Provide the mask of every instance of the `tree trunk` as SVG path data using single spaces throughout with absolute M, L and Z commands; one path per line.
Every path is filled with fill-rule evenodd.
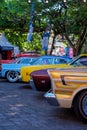
M 65 34 L 65 37 L 68 42 L 68 44 L 72 49 L 73 47 L 73 53 L 75 57 L 75 51 L 76 51 L 75 47 L 67 34 Z
M 52 55 L 52 50 L 53 52 L 54 46 L 55 37 L 54 35 L 53 42 L 51 48 L 50 55 Z
M 81 27 L 79 35 L 78 37 L 78 40 L 75 47 L 76 52 L 75 50 L 75 55 L 79 55 L 81 51 L 82 47 L 85 42 L 86 32 L 86 26 L 83 31 L 83 34 L 81 30 L 83 29 Z

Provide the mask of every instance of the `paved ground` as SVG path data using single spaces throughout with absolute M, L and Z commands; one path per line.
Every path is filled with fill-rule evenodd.
M 86 125 L 79 121 L 73 111 L 74 110 L 68 109 L 62 109 L 54 106 L 50 106 L 44 98 L 44 96 L 43 98 L 44 92 L 40 92 L 32 90 L 27 84 L 21 83 L 9 83 L 5 81 L 0 80 L 0 130 L 87 130 L 87 125 Z

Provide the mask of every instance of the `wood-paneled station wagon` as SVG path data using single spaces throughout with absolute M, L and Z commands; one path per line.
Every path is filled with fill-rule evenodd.
M 87 67 L 83 67 L 79 68 L 70 68 L 60 69 L 48 70 L 49 75 L 51 79 L 52 86 L 52 90 L 60 106 L 60 107 L 69 108 L 74 108 L 76 114 L 83 122 L 87 123 Z

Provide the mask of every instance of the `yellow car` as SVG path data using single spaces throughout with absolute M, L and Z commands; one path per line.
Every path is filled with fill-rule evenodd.
M 49 64 L 45 65 L 47 64 L 40 65 L 26 66 L 22 67 L 21 70 L 21 78 L 23 82 L 29 82 L 30 80 L 30 74 L 34 71 L 43 69 L 56 68 L 63 68 L 67 67 L 70 68 L 68 67 L 80 66 L 85 65 L 85 61 L 87 61 L 87 54 L 84 54 L 80 55 L 75 58 L 68 64 Z
M 77 68 L 70 68 L 60 69 L 48 70 L 48 73 L 51 79 L 52 86 L 52 90 L 54 94 L 56 99 L 57 99 L 58 103 L 61 106 L 59 107 L 68 108 L 74 108 L 76 114 L 83 122 L 87 123 L 87 67 L 83 67 L 79 68 L 75 67 Z M 50 92 L 50 97 L 48 98 L 51 98 L 51 94 L 53 96 Z M 52 99 L 51 100 L 52 102 Z

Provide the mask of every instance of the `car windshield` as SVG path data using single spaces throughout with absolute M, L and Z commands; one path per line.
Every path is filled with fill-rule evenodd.
M 16 63 L 21 60 L 20 59 L 20 58 L 15 58 L 15 60 L 11 63 Z
M 73 58 L 71 62 L 67 63 L 70 65 L 77 66 L 87 66 L 87 56 L 81 56 L 83 57 L 78 56 L 74 58 Z
M 38 58 L 15 58 L 17 59 L 13 62 L 11 63 L 21 64 L 19 63 L 24 64 L 30 64 L 36 60 Z

